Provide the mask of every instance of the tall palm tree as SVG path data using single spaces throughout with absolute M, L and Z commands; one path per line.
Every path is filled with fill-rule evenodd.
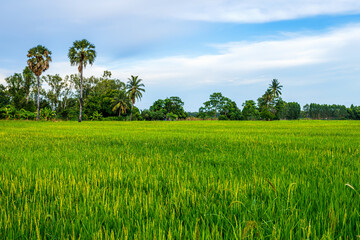
M 269 84 L 269 89 L 270 87 L 273 97 L 273 98 L 278 97 L 282 94 L 281 91 L 282 87 L 283 87 L 278 80 L 279 79 L 273 79 L 271 84 Z
M 135 104 L 135 100 L 138 99 L 140 100 L 142 96 L 142 92 L 145 92 L 145 89 L 141 87 L 145 87 L 146 86 L 142 83 L 142 79 L 139 79 L 138 76 L 135 76 L 131 75 L 131 78 L 128 78 L 128 81 L 126 86 L 127 92 L 131 101 L 131 108 L 130 121 L 132 120 L 132 116 L 133 106 Z
M 94 62 L 96 57 L 95 46 L 89 42 L 85 39 L 77 41 L 74 42 L 72 47 L 70 47 L 68 54 L 69 59 L 72 66 L 78 66 L 78 70 L 80 74 L 80 107 L 79 120 L 77 121 L 81 122 L 82 121 L 82 117 L 83 95 L 83 69 L 86 68 L 87 64 L 88 64 L 92 65 Z
M 34 47 L 29 50 L 27 55 L 28 59 L 27 63 L 31 71 L 36 75 L 37 79 L 37 120 L 39 120 L 40 102 L 39 103 L 40 85 L 40 77 L 42 73 L 46 71 L 49 67 L 49 63 L 52 61 L 51 56 L 52 53 L 45 47 L 41 45 L 37 45 L 39 46 Z
M 115 111 L 119 110 L 119 118 L 122 113 L 126 113 L 126 109 L 127 109 L 129 105 L 128 106 L 129 99 L 125 91 L 119 91 L 118 95 L 114 97 L 114 99 L 112 101 L 113 105 L 114 103 L 113 112 L 117 112 Z

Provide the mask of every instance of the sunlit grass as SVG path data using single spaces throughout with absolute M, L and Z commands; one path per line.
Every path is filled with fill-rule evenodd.
M 7 239 L 135 239 L 253 239 L 356 239 L 360 232 L 360 123 L 355 121 L 295 121 L 261 122 L 84 122 L 54 122 L 0 121 L 0 238 Z

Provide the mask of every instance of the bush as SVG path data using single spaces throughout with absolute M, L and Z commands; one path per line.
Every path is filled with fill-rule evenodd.
M 50 120 L 54 119 L 56 115 L 56 112 L 47 107 L 46 107 L 40 110 L 40 118 L 47 121 Z
M 16 113 L 17 119 L 24 120 L 35 120 L 36 118 L 36 113 L 28 111 L 24 110 L 26 109 L 22 109 Z
M 101 112 L 100 114 L 98 111 L 94 111 L 96 112 L 93 112 L 92 116 L 90 116 L 90 119 L 93 121 L 99 121 L 100 120 L 101 121 L 103 117 Z
M 165 117 L 164 113 L 160 111 L 155 111 L 157 112 L 150 112 L 151 119 L 154 120 L 164 120 L 165 118 Z
M 218 120 L 229 120 L 227 116 L 225 115 L 220 115 L 218 118 Z
M 0 109 L 0 117 L 5 119 L 8 120 L 15 119 L 16 117 L 16 109 L 12 106 L 8 105 Z
M 120 118 L 117 116 L 112 116 L 110 117 L 106 117 L 102 118 L 102 121 L 120 121 Z

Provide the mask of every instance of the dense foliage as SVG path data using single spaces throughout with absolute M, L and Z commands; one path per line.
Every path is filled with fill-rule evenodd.
M 218 117 L 220 121 L 221 120 L 242 120 L 242 116 L 241 111 L 237 106 L 235 102 L 228 98 L 224 96 L 220 93 L 218 92 L 211 94 L 208 102 L 207 100 L 199 110 L 198 118 L 199 117 L 203 119 L 214 118 Z
M 189 115 L 184 111 L 183 107 L 184 103 L 179 97 L 172 96 L 174 97 L 167 98 L 163 100 L 159 99 L 153 103 L 149 110 L 143 110 L 141 114 L 144 120 L 172 120 L 185 119 Z

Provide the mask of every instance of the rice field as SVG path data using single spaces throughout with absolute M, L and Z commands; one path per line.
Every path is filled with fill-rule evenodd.
M 0 239 L 360 239 L 360 121 L 314 121 L 234 122 L 208 121 L 187 122 L 67 122 L 0 121 Z

